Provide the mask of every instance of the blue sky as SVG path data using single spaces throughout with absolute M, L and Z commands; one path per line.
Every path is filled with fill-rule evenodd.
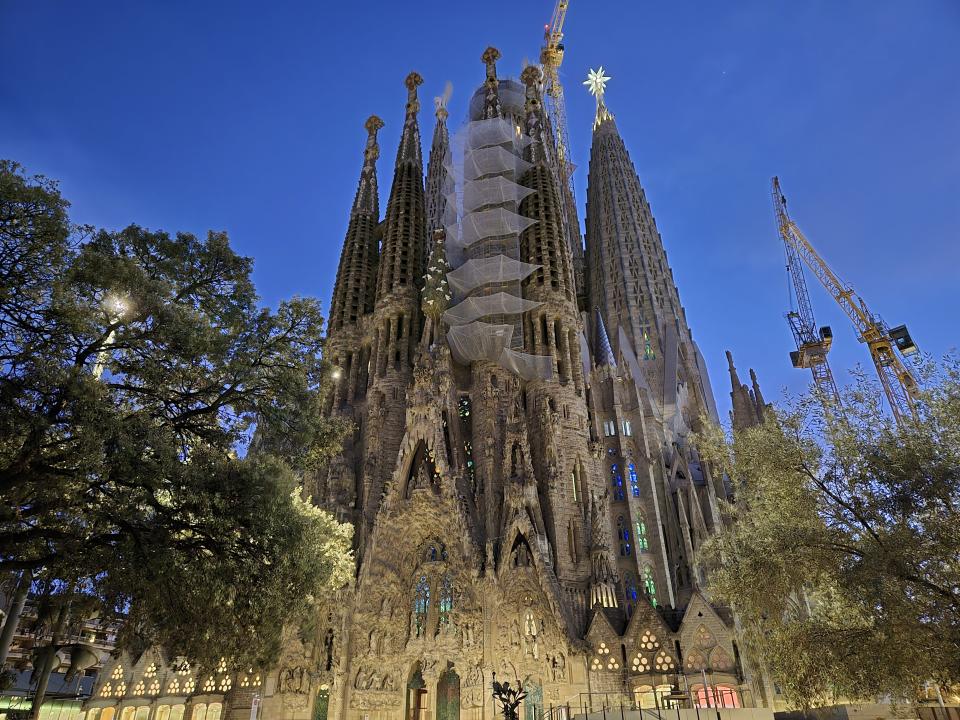
M 706 1 L 570 0 L 563 70 L 579 206 L 585 201 L 593 101 L 580 84 L 588 69 L 602 64 L 613 78 L 606 94 L 652 205 L 692 329 L 707 359 L 721 412 L 729 405 L 724 349 L 731 349 L 745 378 L 748 365 L 757 368 L 768 397 L 805 387 L 810 376 L 790 367 L 786 277 L 769 199 L 769 178 L 780 175 L 794 218 L 834 268 L 892 325 L 906 322 L 921 348 L 938 355 L 960 344 L 960 6 L 956 0 L 770 0 Z M 501 75 L 518 75 L 525 57 L 535 62 L 553 0 L 487 0 L 483 2 L 167 2 L 0 2 L 0 154 L 60 180 L 76 220 L 116 229 L 131 222 L 172 231 L 228 230 L 237 250 L 256 258 L 256 281 L 266 303 L 295 294 L 319 296 L 327 305 L 362 157 L 363 121 L 371 112 L 382 116 L 380 179 L 384 204 L 404 108 L 403 77 L 414 68 L 424 76 L 422 127 L 427 144 L 432 127 L 431 98 L 452 80 L 451 120 L 462 120 L 466 99 L 484 74 L 479 55 L 489 43 L 502 49 Z M 834 327 L 832 364 L 839 379 L 869 356 L 827 294 L 810 282 L 817 319 Z

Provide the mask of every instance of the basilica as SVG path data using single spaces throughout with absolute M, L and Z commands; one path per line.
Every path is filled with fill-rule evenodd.
M 328 412 L 349 419 L 355 429 L 337 458 L 307 484 L 314 501 L 355 527 L 356 580 L 325 608 L 311 632 L 290 632 L 279 667 L 237 675 L 224 667 L 199 674 L 152 651 L 139 658 L 119 657 L 107 665 L 88 708 L 87 720 L 218 720 L 222 717 L 303 720 L 489 720 L 499 711 L 490 696 L 493 679 L 524 689 L 523 720 L 559 719 L 620 707 L 649 709 L 770 707 L 775 690 L 738 649 L 735 617 L 707 597 L 697 548 L 719 528 L 728 486 L 699 456 L 690 438 L 704 418 L 718 419 L 703 357 L 692 334 L 653 214 L 606 99 L 603 72 L 590 76 L 597 103 L 590 157 L 584 234 L 544 102 L 541 70 L 529 65 L 515 78 L 501 76 L 496 48 L 486 49 L 464 122 L 451 123 L 444 100 L 437 98 L 425 169 L 418 73 L 405 79 L 406 101 L 386 209 L 378 204 L 379 117 L 369 117 L 357 191 L 349 216 L 330 308 L 326 351 L 335 371 Z M 765 410 L 759 387 L 742 385 L 730 358 L 736 424 L 756 422 Z

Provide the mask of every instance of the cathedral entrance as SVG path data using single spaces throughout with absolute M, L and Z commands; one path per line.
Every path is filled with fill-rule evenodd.
M 405 720 L 428 720 L 429 713 L 426 706 L 427 692 L 425 683 L 422 676 L 421 667 L 419 663 L 417 663 L 407 684 Z
M 437 685 L 436 720 L 459 720 L 460 712 L 460 679 L 453 667 L 450 667 L 441 675 Z

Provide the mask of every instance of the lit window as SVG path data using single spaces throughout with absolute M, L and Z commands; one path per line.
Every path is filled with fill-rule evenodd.
M 154 696 L 159 695 L 160 691 L 160 684 L 159 679 L 154 678 L 150 684 L 147 689 L 147 694 Z
M 167 692 L 168 695 L 178 695 L 180 692 L 180 684 L 178 678 L 175 677 L 168 683 Z
M 628 467 L 628 474 L 631 490 L 633 497 L 640 498 L 640 490 L 638 477 L 636 471 L 635 464 L 629 462 Z
M 638 552 L 645 552 L 649 550 L 649 546 L 645 523 L 641 520 L 637 520 L 635 523 L 636 547 Z
M 638 592 L 636 580 L 634 574 L 629 571 L 625 573 L 624 582 L 625 591 L 628 599 L 635 602 L 638 598 Z
M 672 658 L 664 650 L 660 650 L 655 659 L 655 666 L 658 671 L 665 672 L 675 669 L 675 665 Z
M 135 685 L 133 690 L 133 694 L 139 696 L 145 694 L 145 683 L 141 680 Z
M 151 663 L 146 670 L 144 674 L 144 678 L 152 678 L 156 676 L 157 672 L 157 663 Z
M 123 669 L 121 665 L 117 665 L 112 672 L 110 678 L 116 680 L 122 679 L 123 675 Z
M 217 672 L 222 673 L 226 672 L 227 668 L 227 663 L 225 658 L 221 657 L 217 667 Z
M 216 688 L 216 684 L 215 680 L 213 676 L 209 676 L 204 682 L 202 689 L 204 693 L 210 693 L 214 692 Z
M 189 677 L 184 684 L 184 694 L 188 695 L 193 693 L 196 687 L 195 679 Z
M 101 688 L 99 693 L 101 697 L 111 697 L 113 690 L 112 684 L 108 680 Z
M 650 662 L 645 656 L 638 654 L 633 659 L 631 667 L 633 672 L 648 672 L 650 669 Z
M 629 557 L 631 554 L 630 530 L 626 523 L 623 515 L 619 515 L 617 521 L 617 527 L 619 542 L 619 549 L 621 557 Z
M 630 420 L 623 420 L 621 424 L 622 432 L 623 435 L 628 437 L 632 435 L 632 426 Z
M 652 604 L 656 607 L 657 603 L 655 582 L 652 568 L 648 565 L 643 568 L 643 581 L 644 589 Z
M 221 692 L 226 692 L 230 690 L 232 686 L 232 678 L 228 675 L 221 678 L 217 689 Z
M 206 720 L 206 712 L 207 708 L 205 703 L 200 703 L 195 705 L 194 705 L 191 717 L 191 720 Z

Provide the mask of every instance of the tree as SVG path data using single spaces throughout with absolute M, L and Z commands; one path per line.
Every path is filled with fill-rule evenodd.
M 708 587 L 715 598 L 731 605 L 740 618 L 749 650 L 769 670 L 790 701 L 805 706 L 846 698 L 852 700 L 883 696 L 914 697 L 918 687 L 933 679 L 944 687 L 960 681 L 960 364 L 951 358 L 929 374 L 917 421 L 898 426 L 882 411 L 879 388 L 861 374 L 843 399 L 843 412 L 829 412 L 812 396 L 792 400 L 761 425 L 734 432 L 730 441 L 716 425 L 708 428 L 698 440 L 705 458 L 728 474 L 733 483 L 735 503 L 725 507 L 731 523 L 703 547 L 704 559 L 711 568 Z
M 253 263 L 231 251 L 226 234 L 210 232 L 204 241 L 184 232 L 174 236 L 133 226 L 116 233 L 72 226 L 56 182 L 26 175 L 17 163 L 0 163 L 0 573 L 27 573 L 55 586 L 68 605 L 105 618 L 118 614 L 126 619 L 121 642 L 136 652 L 152 644 L 205 665 L 227 656 L 239 667 L 268 665 L 278 654 L 281 628 L 307 615 L 314 601 L 347 582 L 353 569 L 349 549 L 352 530 L 302 497 L 299 479 L 335 454 L 346 426 L 320 412 L 329 372 L 322 359 L 322 318 L 316 300 L 297 298 L 281 303 L 275 312 L 261 307 L 250 277 Z

